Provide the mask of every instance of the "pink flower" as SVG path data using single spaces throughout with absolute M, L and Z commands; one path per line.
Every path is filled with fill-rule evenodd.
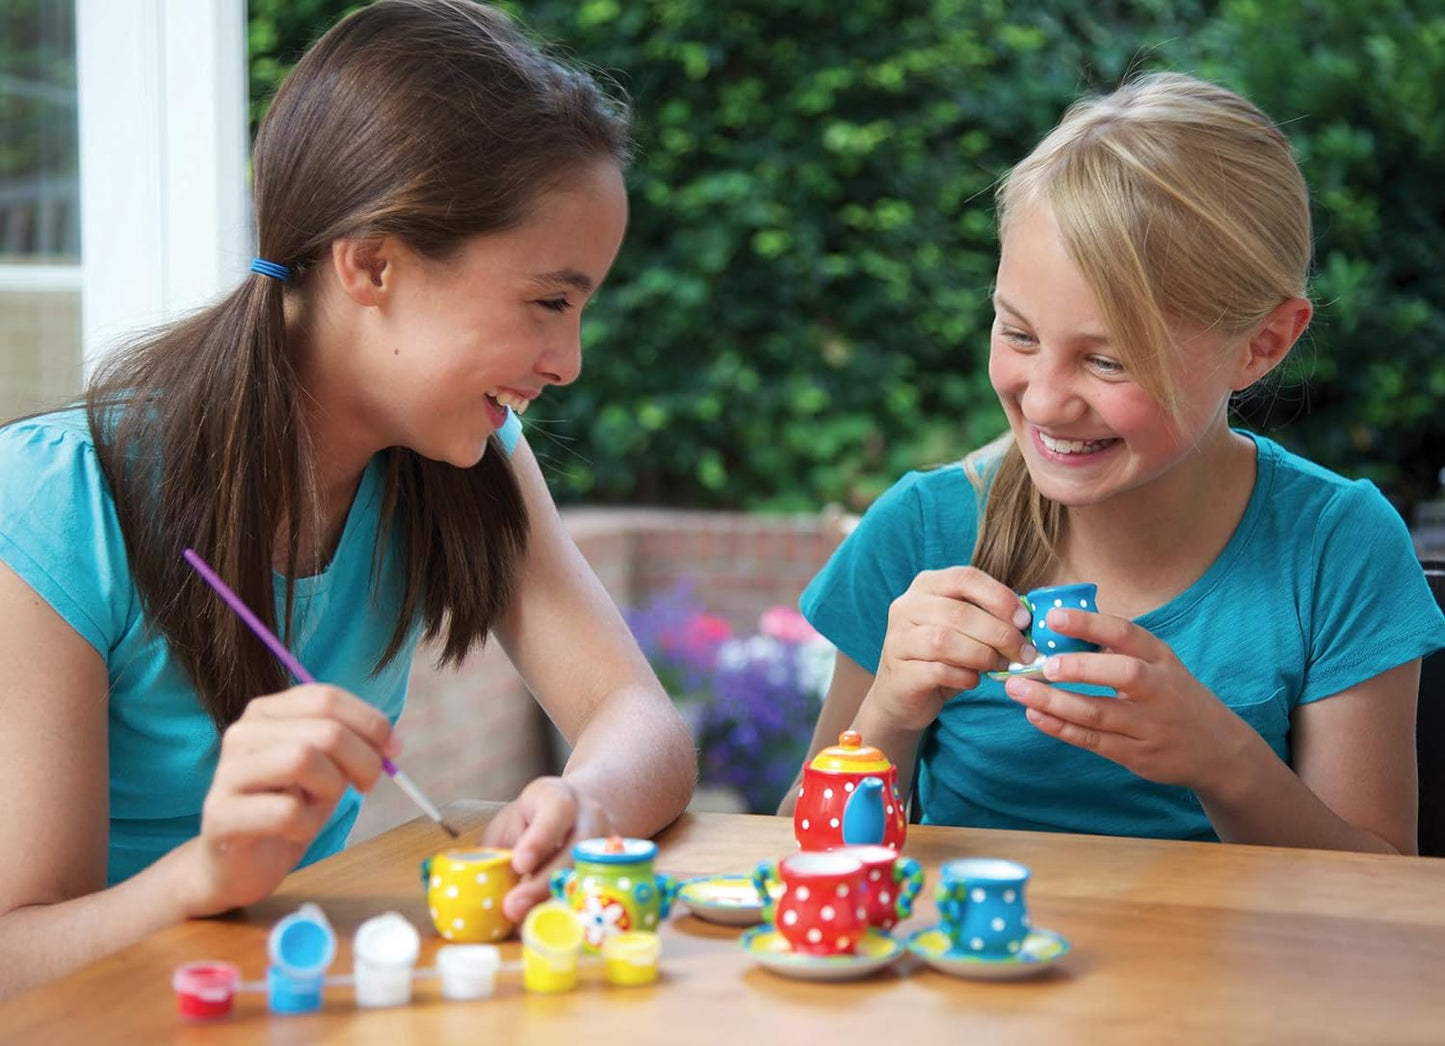
M 800 612 L 791 606 L 777 605 L 766 609 L 760 617 L 759 629 L 762 634 L 785 642 L 800 644 L 819 637 L 819 633 L 811 626 Z
M 687 656 L 710 661 L 719 645 L 732 636 L 732 628 L 728 621 L 719 617 L 702 613 L 697 613 L 688 618 L 681 630 L 681 634 L 678 638 L 680 647 Z

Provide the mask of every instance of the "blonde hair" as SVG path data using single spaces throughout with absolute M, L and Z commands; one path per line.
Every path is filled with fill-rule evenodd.
M 1284 300 L 1305 294 L 1311 249 L 1308 191 L 1287 138 L 1260 109 L 1225 88 L 1181 74 L 1157 73 L 1136 79 L 1108 95 L 1075 101 L 1056 128 L 1006 177 L 997 194 L 1001 239 L 1015 215 L 1040 206 L 1052 216 L 1068 253 L 1089 283 L 1118 356 L 1134 380 L 1176 418 L 1182 401 L 1175 373 L 1180 358 L 1176 330 L 1211 330 L 1231 338 L 1250 331 Z M 972 563 L 1019 590 L 1033 585 L 1050 566 L 1065 530 L 1065 512 L 1036 491 L 1015 440 L 1008 433 L 967 457 L 965 468 L 981 497 L 989 489 Z

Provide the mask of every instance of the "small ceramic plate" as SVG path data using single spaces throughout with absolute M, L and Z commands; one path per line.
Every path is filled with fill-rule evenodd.
M 1070 943 L 1056 932 L 1038 928 L 1031 929 L 1016 955 L 990 957 L 952 950 L 948 934 L 936 926 L 915 932 L 905 942 L 908 949 L 930 966 L 950 975 L 981 979 L 1008 979 L 1032 976 L 1055 964 L 1070 951 Z
M 1046 656 L 1042 654 L 1033 662 L 1026 665 L 1012 663 L 1007 670 L 993 671 L 985 673 L 989 678 L 999 681 L 1003 681 L 1015 676 L 1029 676 L 1041 674 Z
M 679 889 L 678 897 L 694 915 L 706 921 L 733 926 L 750 926 L 761 922 L 763 918 L 763 904 L 750 877 L 739 875 L 715 875 L 686 880 Z
M 902 954 L 903 946 L 899 941 L 877 930 L 871 930 L 860 940 L 855 953 L 829 956 L 817 956 L 794 951 L 788 941 L 775 931 L 771 924 L 752 928 L 742 935 L 741 944 L 747 952 L 761 964 L 773 972 L 796 979 L 823 981 L 851 980 L 864 977 L 891 964 Z

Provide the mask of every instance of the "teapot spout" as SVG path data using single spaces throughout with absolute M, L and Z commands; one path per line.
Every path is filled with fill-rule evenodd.
M 877 845 L 883 843 L 887 824 L 884 807 L 884 782 L 880 777 L 870 776 L 862 780 L 845 806 L 842 822 L 843 841 L 845 845 Z

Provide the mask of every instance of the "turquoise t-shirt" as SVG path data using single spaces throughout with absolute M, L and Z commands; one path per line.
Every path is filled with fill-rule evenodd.
M 1134 620 L 1172 648 L 1197 679 L 1261 734 L 1283 761 L 1290 761 L 1290 712 L 1298 705 L 1328 697 L 1445 645 L 1445 621 L 1423 578 L 1406 526 L 1376 488 L 1365 480 L 1351 482 L 1256 435 L 1258 474 L 1246 511 L 1224 551 L 1197 581 L 1174 599 Z M 1024 708 L 1007 697 L 1001 683 L 985 678 L 978 687 L 949 700 L 920 743 L 918 787 L 925 822 L 968 826 L 1206 840 L 1218 839 L 1197 798 L 1186 788 L 1149 782 L 1104 757 L 1058 741 L 1028 724 Z M 975 540 L 980 499 L 959 464 L 907 475 L 881 496 L 801 596 L 803 614 L 848 657 L 872 673 L 880 661 L 890 603 L 905 591 L 919 572 L 969 563 Z
M 0 558 L 49 603 L 106 661 L 109 682 L 108 729 L 110 791 L 109 884 L 125 880 L 199 832 L 200 813 L 218 758 L 218 733 L 164 637 L 147 628 L 131 575 L 109 485 L 104 478 L 83 410 L 70 410 L 15 423 L 0 430 Z M 372 571 L 384 475 L 384 458 L 378 455 L 364 470 L 334 556 L 322 573 L 296 581 L 292 650 L 316 678 L 345 688 L 381 709 L 395 723 L 403 708 L 409 671 L 422 622 L 414 621 L 402 651 L 377 675 L 371 670 L 393 634 L 404 586 L 400 555 L 386 555 L 384 572 L 373 592 Z M 300 863 L 306 864 L 341 850 L 363 799 L 350 788 Z M 511 415 L 499 435 L 510 454 L 520 436 L 520 423 Z M 277 621 L 284 619 L 284 581 L 276 576 Z

